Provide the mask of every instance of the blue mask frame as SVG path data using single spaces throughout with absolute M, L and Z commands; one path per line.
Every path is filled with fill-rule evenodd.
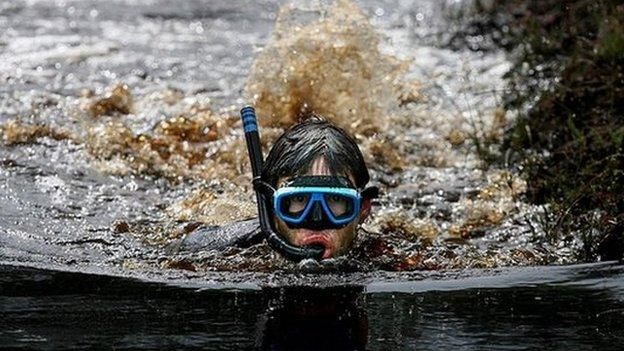
M 316 203 L 320 203 L 325 216 L 333 225 L 338 227 L 346 225 L 356 219 L 360 215 L 362 196 L 356 189 L 341 187 L 321 187 L 317 186 L 291 187 L 287 186 L 276 190 L 273 196 L 273 209 L 276 216 L 286 223 L 297 225 L 305 221 L 314 207 Z M 339 195 L 352 201 L 353 211 L 344 217 L 340 216 L 336 217 L 331 210 L 326 200 L 326 195 Z M 303 210 L 296 215 L 291 215 L 282 211 L 281 203 L 290 197 L 299 195 L 307 195 L 309 198 Z

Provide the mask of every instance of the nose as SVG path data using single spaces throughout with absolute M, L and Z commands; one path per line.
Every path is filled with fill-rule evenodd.
M 320 202 L 316 202 L 313 207 L 312 220 L 315 222 L 319 222 L 323 220 L 323 215 L 321 206 Z

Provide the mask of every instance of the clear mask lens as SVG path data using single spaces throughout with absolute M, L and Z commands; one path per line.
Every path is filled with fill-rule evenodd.
M 353 199 L 337 194 L 325 194 L 324 199 L 329 209 L 332 213 L 334 217 L 338 218 L 338 219 L 350 216 L 353 212 L 354 208 Z
M 306 208 L 310 199 L 310 194 L 293 194 L 293 195 L 286 197 L 282 200 L 281 208 L 282 212 L 290 216 L 296 217 L 302 214 L 302 213 Z

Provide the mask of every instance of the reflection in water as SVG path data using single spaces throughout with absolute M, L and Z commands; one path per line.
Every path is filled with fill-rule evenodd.
M 359 307 L 357 302 L 363 287 L 341 287 L 329 289 L 299 287 L 301 288 L 276 288 L 262 290 L 270 299 L 270 307 L 260 325 L 261 339 L 258 346 L 266 350 L 360 350 L 365 349 L 368 335 L 368 317 L 365 310 Z
M 467 347 L 474 349 L 514 349 L 541 348 L 548 344 L 553 349 L 565 349 L 566 345 L 586 349 L 599 346 L 608 349 L 617 349 L 624 344 L 624 334 L 618 329 L 624 321 L 624 303 L 610 301 L 612 295 L 605 291 L 592 291 L 577 287 L 569 288 L 542 286 L 535 288 L 461 290 L 451 293 L 429 292 L 415 295 L 405 294 L 382 294 L 372 299 L 368 309 L 370 315 L 376 315 L 375 322 L 371 324 L 371 344 L 381 343 L 393 349 L 437 349 L 441 347 Z M 602 317 L 600 313 L 610 313 L 617 318 Z
M 615 264 L 564 267 L 557 273 L 550 270 L 549 275 L 561 274 L 557 283 L 535 283 L 527 281 L 526 276 L 509 279 L 514 273 L 479 280 L 479 288 L 463 280 L 446 280 L 446 288 L 433 278 L 414 283 L 414 293 L 399 293 L 386 286 L 386 292 L 367 292 L 369 287 L 315 288 L 283 288 L 259 290 L 197 290 L 111 277 L 0 266 L 0 345 L 7 348 L 52 349 L 87 348 L 108 345 L 115 349 L 160 349 L 199 348 L 208 350 L 221 349 L 266 349 L 279 350 L 302 349 L 438 350 L 443 349 L 513 350 L 526 349 L 577 350 L 621 350 L 624 345 L 624 293 L 623 266 Z

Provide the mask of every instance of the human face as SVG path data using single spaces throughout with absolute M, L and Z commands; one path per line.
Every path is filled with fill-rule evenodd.
M 275 216 L 274 219 L 278 232 L 292 244 L 298 246 L 302 246 L 314 244 L 322 245 L 324 249 L 322 258 L 325 259 L 344 255 L 352 245 L 357 233 L 357 225 L 363 221 L 368 215 L 370 211 L 370 200 L 364 199 L 360 207 L 360 213 L 358 217 L 346 226 L 338 229 L 331 229 L 315 230 L 304 228 L 289 228 L 282 220 Z M 325 175 L 334 176 L 340 174 L 333 174 L 327 165 L 325 158 L 321 157 L 315 159 L 310 170 L 306 175 L 320 176 Z M 287 178 L 280 178 L 278 182 L 278 188 L 282 185 Z M 342 176 L 346 176 L 354 183 L 354 178 L 350 174 Z

